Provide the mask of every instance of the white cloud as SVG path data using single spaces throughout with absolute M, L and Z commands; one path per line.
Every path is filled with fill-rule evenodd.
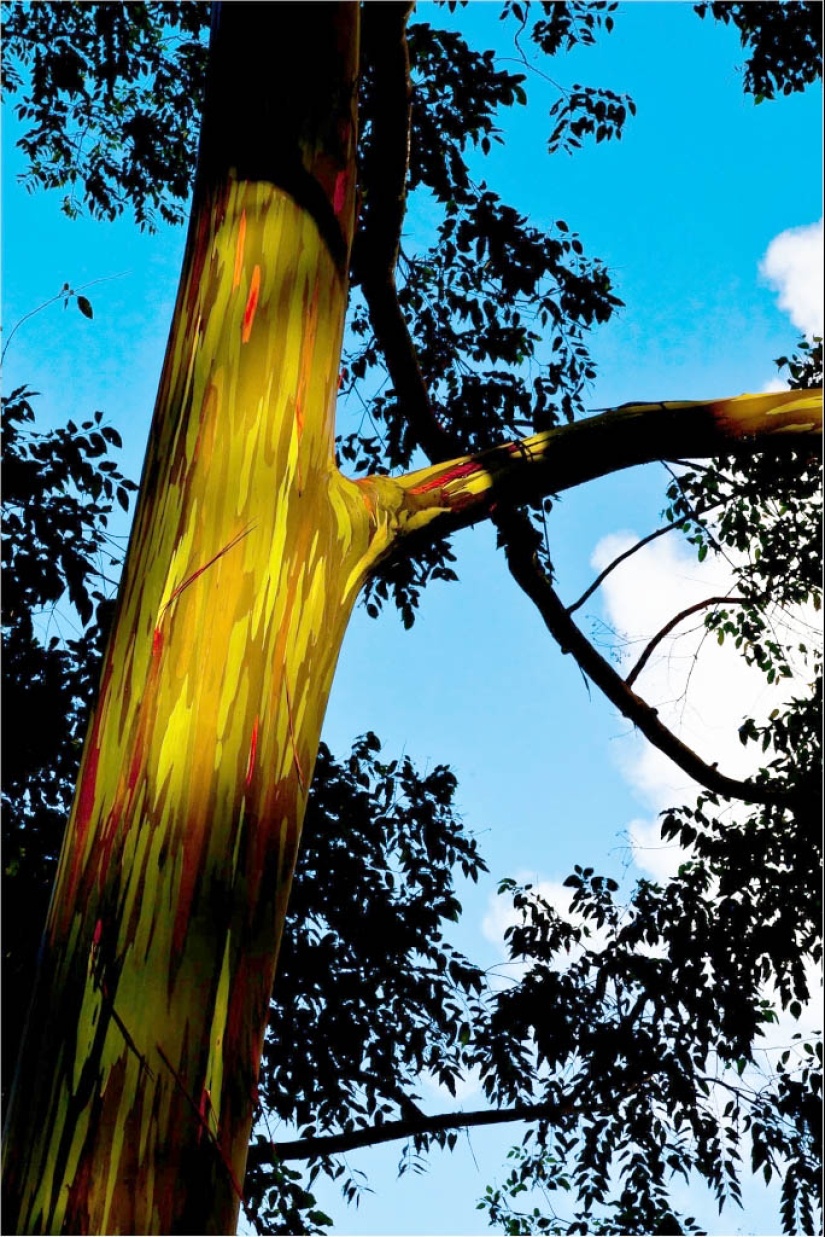
M 743 777 L 754 769 L 756 757 L 739 743 L 737 730 L 745 715 L 767 711 L 778 702 L 761 675 L 755 674 L 729 646 L 721 647 L 704 629 L 705 610 L 686 617 L 658 647 L 633 686 L 659 710 L 660 719 L 709 763 L 717 762 L 731 776 Z M 677 614 L 706 598 L 726 596 L 732 589 L 732 575 L 725 561 L 714 556 L 699 564 L 694 553 L 673 535 L 644 547 L 608 577 L 601 591 L 605 617 L 624 641 L 622 673 L 628 673 L 646 646 L 649 639 Z M 698 787 L 658 750 L 630 728 L 614 747 L 620 770 L 648 808 L 657 811 L 690 797 Z M 592 564 L 598 571 L 638 539 L 631 533 L 618 533 L 602 539 L 593 555 Z
M 816 223 L 783 231 L 771 241 L 760 264 L 760 274 L 779 293 L 778 302 L 780 308 L 788 314 L 793 324 L 809 337 L 823 334 L 823 298 L 821 274 L 823 265 L 823 220 Z
M 766 393 L 783 392 L 790 389 L 788 383 L 779 378 L 771 378 L 762 388 L 762 392 Z

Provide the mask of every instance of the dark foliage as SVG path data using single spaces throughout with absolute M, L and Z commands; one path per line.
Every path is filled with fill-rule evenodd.
M 183 223 L 192 180 L 205 72 L 209 5 L 189 0 L 160 3 L 78 3 L 3 4 L 5 92 L 21 94 L 14 110 L 29 127 L 19 143 L 28 161 L 26 188 L 65 189 L 62 209 L 72 217 L 85 206 L 94 218 L 113 219 L 130 206 L 139 225 L 152 227 L 158 216 L 166 223 Z
M 500 997 L 491 1022 L 493 1037 L 483 1068 L 488 1095 L 500 1103 L 531 1097 L 543 1067 L 542 1094 L 569 1110 L 552 1128 L 537 1123 L 513 1153 L 514 1167 L 502 1187 L 490 1187 L 480 1205 L 505 1233 L 665 1233 L 699 1231 L 692 1218 L 678 1215 L 669 1193 L 672 1179 L 702 1177 L 721 1204 L 740 1201 L 744 1150 L 752 1172 L 782 1179 L 782 1219 L 785 1233 L 820 1232 L 822 1042 L 793 1032 L 786 1049 L 765 1054 L 759 1042 L 780 1011 L 797 1020 L 813 995 L 810 976 L 822 962 L 821 661 L 816 634 L 806 642 L 781 622 L 783 611 L 806 603 L 817 612 L 821 606 L 820 482 L 818 461 L 796 457 L 715 462 L 705 470 L 684 472 L 670 488 L 669 519 L 685 522 L 700 555 L 738 553 L 735 589 L 749 604 L 708 614 L 707 625 L 722 640 L 728 636 L 770 684 L 791 676 L 791 662 L 802 662 L 811 690 L 775 709 L 766 725 L 745 720 L 739 737 L 762 751 L 761 783 L 796 790 L 795 808 L 740 809 L 708 794 L 663 816 L 662 841 L 682 845 L 690 857 L 664 887 L 641 880 L 626 907 L 615 903 L 616 884 L 580 867 L 565 883 L 574 889 L 572 924 L 562 920 L 533 890 L 512 888 L 523 921 L 510 933 L 511 956 L 530 963 L 525 979 Z M 822 381 L 821 342 L 803 343 L 794 359 L 780 358 L 795 387 L 813 387 Z M 696 510 L 721 501 L 721 515 L 712 529 L 695 520 Z M 522 1193 L 538 1206 L 520 1211 Z M 622 1183 L 616 1195 L 611 1173 Z
M 718 21 L 735 26 L 739 30 L 741 45 L 749 53 L 744 68 L 744 89 L 754 96 L 757 103 L 803 90 L 822 76 L 822 5 L 808 0 L 785 0 L 781 3 L 767 3 L 750 0 L 746 3 L 719 0 L 713 3 L 700 3 L 693 6 L 702 19 L 709 12 Z
M 416 1113 L 421 1073 L 427 1070 L 452 1092 L 468 1064 L 470 1029 L 484 1019 L 484 975 L 444 940 L 444 925 L 457 920 L 461 910 L 453 885 L 453 870 L 473 880 L 486 868 L 454 809 L 455 777 L 442 765 L 421 777 L 408 759 L 384 761 L 378 739 L 369 733 L 356 742 L 349 758 L 339 764 L 322 744 L 302 839 L 302 851 L 291 899 L 264 1060 L 260 1098 L 269 1128 L 273 1119 L 297 1126 L 304 1137 L 324 1132 L 357 1129 Z M 246 1189 L 252 1205 L 261 1206 L 262 1232 L 296 1232 L 283 1195 L 296 1185 L 272 1176 L 268 1167 L 251 1173 Z M 360 1186 L 341 1161 L 318 1158 L 309 1174 L 309 1186 L 321 1169 L 340 1181 L 346 1198 L 354 1198 Z
M 2 733 L 4 894 L 3 899 L 4 1087 L 10 1083 L 57 858 L 72 797 L 88 715 L 97 687 L 100 661 L 112 618 L 112 586 L 105 573 L 116 563 L 106 525 L 115 500 L 125 509 L 134 486 L 108 457 L 110 447 L 120 447 L 120 437 L 98 411 L 79 427 L 72 423 L 46 434 L 34 430 L 33 392 L 22 386 L 3 399 L 3 676 L 4 724 Z

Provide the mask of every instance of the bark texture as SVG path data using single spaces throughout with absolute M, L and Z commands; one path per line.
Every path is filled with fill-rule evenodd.
M 342 479 L 334 468 L 334 414 L 354 203 L 356 5 L 230 6 L 218 14 L 200 174 L 184 267 L 118 608 L 60 865 L 7 1133 L 5 1231 L 25 1233 L 234 1233 L 279 940 L 327 695 L 343 635 L 377 525 L 356 486 Z

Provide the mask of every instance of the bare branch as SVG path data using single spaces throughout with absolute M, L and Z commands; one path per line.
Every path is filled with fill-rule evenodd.
M 686 618 L 712 605 L 724 605 L 747 604 L 750 599 L 744 597 L 734 596 L 721 597 L 714 596 L 694 604 L 684 609 L 671 618 L 650 640 L 631 671 L 624 680 L 626 685 L 629 689 L 638 677 L 655 649 L 668 634 Z
M 571 615 L 584 604 L 601 585 L 614 569 L 638 551 L 658 538 L 674 530 L 682 527 L 682 522 L 677 522 L 666 525 L 643 537 L 627 550 L 615 557 L 595 579 L 578 600 L 567 608 L 567 613 Z M 702 514 L 715 508 L 720 504 L 716 504 L 705 509 Z
M 772 806 L 793 805 L 796 800 L 792 794 L 752 782 L 739 781 L 721 773 L 715 765 L 709 765 L 663 724 L 655 709 L 633 691 L 576 626 L 541 567 L 536 554 L 536 533 L 526 516 L 519 512 L 508 512 L 497 515 L 496 522 L 503 536 L 509 567 L 515 579 L 536 605 L 547 627 L 565 653 L 571 653 L 581 668 L 629 721 L 657 748 L 709 792 L 751 803 Z
M 411 336 L 398 300 L 395 273 L 405 212 L 411 117 L 411 91 L 409 58 L 405 30 L 412 3 L 367 5 L 364 10 L 364 45 L 374 46 L 373 67 L 374 114 L 372 119 L 370 164 L 381 171 L 369 181 L 360 234 L 356 236 L 353 258 L 354 278 L 361 284 L 376 339 L 383 352 L 395 392 L 418 444 L 432 461 L 448 459 L 456 453 L 456 445 L 434 414 Z
M 745 395 L 726 400 L 626 405 L 524 439 L 429 466 L 392 480 L 397 533 L 402 535 L 427 528 L 429 535 L 445 535 L 489 517 L 494 510 L 534 502 L 546 496 L 631 466 L 665 460 L 687 451 L 691 456 L 711 458 L 722 453 L 749 454 L 763 446 L 776 450 L 802 447 L 815 450 L 821 445 L 822 398 L 821 391 L 793 392 Z M 386 482 L 387 478 L 366 478 L 366 483 Z

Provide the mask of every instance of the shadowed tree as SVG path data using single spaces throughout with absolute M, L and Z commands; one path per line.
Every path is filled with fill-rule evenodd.
M 403 609 L 423 576 L 443 568 L 446 535 L 479 520 L 495 519 L 515 577 L 535 600 L 550 630 L 639 728 L 709 791 L 775 810 L 794 810 L 802 800 L 797 783 L 734 780 L 685 747 L 579 633 L 553 589 L 523 505 L 617 469 L 656 460 L 810 451 L 821 425 L 821 396 L 798 391 L 697 403 L 635 404 L 564 426 L 589 373 L 579 336 L 617 304 L 601 266 L 578 264 L 578 240 L 542 238 L 451 161 L 448 174 L 431 109 L 411 117 L 406 5 L 379 6 L 365 24 L 362 232 L 354 250 L 359 7 L 343 4 L 215 7 L 197 175 L 184 264 L 126 564 L 52 901 L 7 1126 L 6 1223 L 20 1232 L 232 1232 L 236 1225 L 278 951 L 325 706 L 347 620 L 365 585 L 379 598 L 392 586 Z M 387 462 L 408 472 L 346 478 L 335 463 L 335 411 L 350 264 L 363 298 L 352 329 L 375 332 L 393 385 L 392 406 L 380 396 L 374 410 L 392 426 Z M 532 408 L 505 398 L 509 369 L 533 349 L 528 325 L 507 302 L 526 295 L 559 327 L 566 387 L 550 365 Z M 407 283 L 395 287 L 406 189 L 418 178 L 445 204 L 440 263 L 407 263 Z M 585 94 L 558 112 L 571 131 L 623 123 L 621 101 Z M 409 36 L 420 62 L 450 76 L 450 44 L 420 28 Z M 470 253 L 486 261 L 495 290 L 481 308 Z M 455 346 L 503 369 L 459 374 Z M 453 287 L 430 309 L 424 298 L 448 268 Z M 501 75 L 494 100 L 517 94 L 520 79 Z M 474 119 L 483 145 L 493 104 L 484 102 Z M 429 466 L 408 470 L 416 445 L 430 456 Z M 536 433 L 502 442 L 527 417 Z M 350 364 L 362 374 L 371 362 L 369 344 Z M 369 443 L 342 445 L 361 463 Z M 407 167 L 410 132 L 419 162 Z

